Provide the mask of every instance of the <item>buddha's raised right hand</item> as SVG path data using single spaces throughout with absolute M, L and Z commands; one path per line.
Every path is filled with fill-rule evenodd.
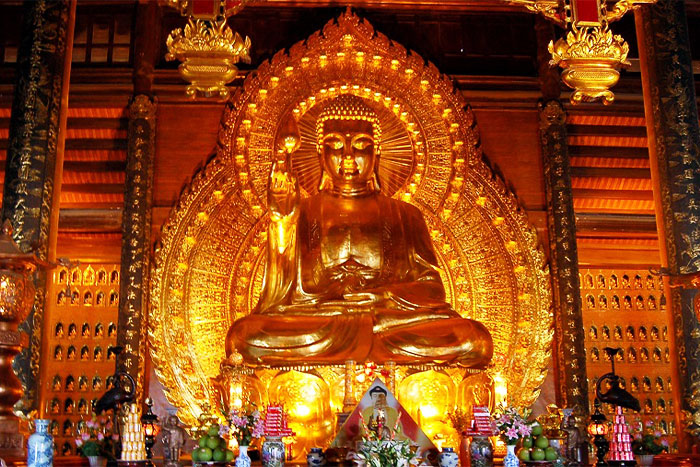
M 272 220 L 278 220 L 292 214 L 299 202 L 299 188 L 297 179 L 292 173 L 290 169 L 290 159 L 289 154 L 286 154 L 283 159 L 279 159 L 274 162 L 270 173 L 268 195 L 268 202 Z
M 275 221 L 288 216 L 293 213 L 299 202 L 299 189 L 298 182 L 291 169 L 291 155 L 299 148 L 301 139 L 295 117 L 290 113 L 283 121 L 277 136 L 277 157 L 271 169 L 268 191 L 268 202 L 271 213 L 271 219 Z

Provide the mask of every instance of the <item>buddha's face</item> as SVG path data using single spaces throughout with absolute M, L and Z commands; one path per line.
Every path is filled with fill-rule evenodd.
M 331 119 L 325 121 L 323 127 L 323 134 L 321 140 L 321 158 L 324 169 L 331 178 L 335 187 L 355 187 L 365 185 L 373 176 L 377 157 L 376 154 L 372 123 L 362 120 L 351 120 Z

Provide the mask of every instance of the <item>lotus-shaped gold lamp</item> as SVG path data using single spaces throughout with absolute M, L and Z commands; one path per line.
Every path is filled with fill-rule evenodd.
M 629 46 L 620 35 L 613 35 L 607 25 L 602 27 L 587 27 L 577 28 L 569 32 L 565 39 L 560 39 L 555 43 L 550 41 L 549 50 L 553 57 L 550 63 L 563 67 L 562 80 L 574 90 L 570 98 L 573 104 L 601 99 L 605 105 L 613 102 L 615 96 L 610 89 L 618 82 L 621 68 L 631 65 L 627 60 Z
M 239 69 L 234 65 L 240 61 L 250 63 L 249 51 L 252 43 L 248 37 L 244 39 L 228 27 L 224 18 L 216 20 L 194 20 L 190 18 L 184 29 L 179 28 L 172 31 L 166 42 L 168 49 L 166 60 L 176 59 L 182 62 L 179 68 L 180 75 L 191 84 L 186 88 L 186 94 L 193 99 L 201 94 L 206 97 L 218 95 L 223 99 L 227 99 L 229 92 L 226 84 L 233 81 Z

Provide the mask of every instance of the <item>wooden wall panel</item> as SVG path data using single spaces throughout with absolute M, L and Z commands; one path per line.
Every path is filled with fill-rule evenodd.
M 202 166 L 215 149 L 220 120 L 224 109 L 224 104 L 220 102 L 198 102 L 194 103 L 162 103 L 158 105 L 156 143 L 156 153 L 154 187 L 154 207 L 171 206 L 175 204 L 185 183 L 189 182 L 197 167 Z
M 486 109 L 474 109 L 481 134 L 482 148 L 487 159 L 496 172 L 501 174 L 510 188 L 514 191 L 523 207 L 527 210 L 544 210 L 545 204 L 543 173 L 540 150 L 538 116 L 536 108 L 529 110 L 514 110 L 490 108 Z

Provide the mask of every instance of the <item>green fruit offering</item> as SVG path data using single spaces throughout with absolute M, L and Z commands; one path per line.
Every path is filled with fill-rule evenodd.
M 234 455 L 233 451 L 227 449 L 225 452 L 225 460 L 226 462 L 230 462 L 234 459 Z
M 530 451 L 526 448 L 522 448 L 518 453 L 518 458 L 522 461 L 526 462 L 531 460 Z
M 192 453 L 191 457 L 193 462 L 199 462 L 199 456 L 198 452 L 199 448 L 195 448 Z
M 545 459 L 545 451 L 538 447 L 534 447 L 536 448 L 533 448 L 530 454 L 532 460 L 535 461 L 540 461 Z
M 198 440 L 198 444 L 200 448 L 207 447 L 208 436 L 203 436 Z
M 202 447 L 204 448 L 199 448 L 199 460 L 203 462 L 207 462 L 211 461 L 213 456 L 213 452 L 210 448 L 206 447 Z
M 224 451 L 220 448 L 216 448 L 213 452 L 213 456 L 212 457 L 215 462 L 220 462 L 225 460 L 226 455 Z
M 547 438 L 545 436 L 541 435 L 537 437 L 535 441 L 535 445 L 536 447 L 544 450 L 545 449 L 549 446 L 549 442 Z
M 537 423 L 532 425 L 532 431 L 531 433 L 533 437 L 536 437 L 542 435 L 543 431 L 543 429 L 541 425 Z
M 523 448 L 529 448 L 533 447 L 534 443 L 534 441 L 532 437 L 528 436 L 523 438 L 522 443 Z
M 207 441 L 206 443 L 206 447 L 212 450 L 213 450 L 219 447 L 220 443 L 220 438 L 217 436 L 210 436 Z
M 557 459 L 558 455 L 556 451 L 553 447 L 550 446 L 545 449 L 545 460 L 550 461 Z
M 219 435 L 219 428 L 217 425 L 213 425 L 208 428 L 208 432 L 207 432 L 209 436 L 216 437 Z

